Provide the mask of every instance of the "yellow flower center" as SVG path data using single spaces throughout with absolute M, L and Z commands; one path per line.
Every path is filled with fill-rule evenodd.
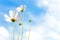
M 11 21 L 14 22 L 17 20 L 14 18 L 12 18 Z

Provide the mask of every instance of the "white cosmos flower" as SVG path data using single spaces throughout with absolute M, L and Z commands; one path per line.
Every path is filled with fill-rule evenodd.
M 6 13 L 4 16 L 6 21 L 9 22 L 18 22 L 19 20 L 18 12 L 15 12 L 11 10 L 10 9 L 9 14 L 10 15 L 9 17 Z
M 18 7 L 15 9 L 19 12 L 24 12 L 26 9 L 26 5 L 22 5 Z

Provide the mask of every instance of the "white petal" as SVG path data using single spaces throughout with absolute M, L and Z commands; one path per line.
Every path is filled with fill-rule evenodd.
M 26 5 L 21 5 L 20 7 L 20 11 L 22 8 L 25 12 L 26 8 Z
M 20 7 L 17 7 L 16 9 L 19 13 L 20 11 Z
M 20 8 L 22 8 L 26 9 L 26 5 L 21 5 Z
M 20 18 L 18 15 L 16 19 L 18 20 L 15 21 L 19 22 Z
M 27 6 L 25 4 L 24 6 L 24 10 L 26 10 Z
M 15 16 L 13 17 L 17 18 L 18 14 L 18 12 L 15 12 Z
M 20 12 L 22 11 L 20 10 L 24 9 L 25 12 L 26 8 L 26 5 L 21 5 L 21 6 L 16 8 L 17 11 Z
M 9 19 L 4 19 L 6 20 L 4 21 L 11 22 L 11 20 Z
M 26 5 L 21 5 L 20 7 L 22 8 L 26 8 Z
M 5 14 L 4 16 L 6 19 L 10 19 L 10 17 L 9 16 Z
M 10 17 L 13 18 L 14 14 L 13 10 L 10 10 L 9 13 Z

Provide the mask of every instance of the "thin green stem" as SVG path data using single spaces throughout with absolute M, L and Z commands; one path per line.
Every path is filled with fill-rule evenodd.
M 21 40 L 23 40 L 23 12 L 22 14 L 22 29 L 21 36 Z
M 30 40 L 30 35 L 31 29 L 30 27 L 28 38 L 28 40 Z
M 14 24 L 13 22 L 13 29 L 12 27 L 13 30 L 12 36 L 13 34 L 12 39 L 13 40 L 14 40 Z
M 21 12 L 22 12 L 22 31 L 21 36 L 21 40 L 23 40 L 23 34 L 24 30 L 23 32 L 24 25 L 23 27 L 24 20 L 24 16 L 23 11 L 24 13 L 24 6 L 23 4 L 23 8 Z
M 20 40 L 20 26 L 18 26 L 18 40 Z
M 31 30 L 31 20 L 29 20 L 30 24 L 28 36 L 28 40 L 30 40 L 30 36 Z
M 21 36 L 21 40 L 23 39 L 23 24 L 22 26 L 22 31 Z

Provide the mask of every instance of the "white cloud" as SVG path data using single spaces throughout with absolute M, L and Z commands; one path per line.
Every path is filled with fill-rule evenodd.
M 56 40 L 60 40 L 60 34 L 58 32 L 60 32 L 60 0 L 38 0 L 36 1 L 36 6 L 40 8 L 41 6 L 45 6 L 48 7 L 48 9 L 45 15 L 43 15 L 38 18 L 37 18 L 33 16 L 33 17 L 30 15 L 31 17 L 38 24 L 33 28 L 32 32 L 31 32 L 32 37 L 31 40 L 45 40 L 44 38 L 47 36 Z M 45 32 L 43 30 L 40 30 L 40 27 L 43 26 L 41 29 L 43 29 L 47 32 Z M 45 33 L 47 33 L 47 35 L 43 36 Z M 43 35 L 40 35 L 41 33 L 40 33 L 42 31 L 42 33 Z M 43 24 L 41 21 L 44 20 Z M 37 26 L 39 27 L 37 28 Z M 44 27 L 46 28 L 44 29 Z M 36 29 L 35 29 L 36 26 Z M 28 31 L 27 34 L 28 34 Z M 42 18 L 44 18 L 42 19 Z M 39 29 L 37 30 L 37 29 Z M 34 30 L 36 30 L 34 31 Z M 40 36 L 42 36 L 40 37 Z M 42 39 L 41 38 L 42 37 Z M 42 24 L 41 23 L 42 23 Z M 52 30 L 52 31 L 51 31 Z M 40 36 L 39 36 L 40 35 Z M 37 36 L 37 37 L 36 37 Z
M 57 19 L 55 17 L 48 14 L 46 15 L 44 21 L 45 19 L 44 25 L 45 27 L 54 28 L 56 25 Z
M 40 25 L 37 27 L 33 27 L 31 31 L 30 38 L 30 40 L 44 40 L 45 34 L 44 36 L 45 30 L 45 28 L 41 26 L 42 27 L 39 27 Z M 28 35 L 29 31 L 25 32 L 25 36 L 28 40 Z M 25 39 L 24 38 L 24 40 L 25 40 Z
M 51 28 L 52 31 L 54 32 L 50 32 L 50 31 L 48 33 L 49 34 L 49 37 L 53 38 L 54 39 L 60 40 L 59 36 L 60 37 L 60 34 L 58 32 L 60 32 L 60 0 L 49 0 L 49 3 L 48 3 L 48 10 L 44 18 L 47 18 L 45 19 L 45 23 L 44 26 L 49 28 Z M 55 30 L 55 31 L 53 31 L 53 30 Z M 52 29 L 54 29 L 52 30 Z M 57 32 L 56 32 L 57 31 Z
M 3 27 L 0 27 L 0 40 L 8 40 L 9 36 L 9 32 Z
M 48 0 L 36 0 L 35 2 L 36 6 L 40 8 L 42 6 L 47 6 L 48 4 Z
M 49 0 L 49 4 L 48 4 L 48 12 L 47 13 L 52 16 L 51 18 L 53 18 L 53 20 L 51 19 L 50 20 L 52 20 L 53 23 L 52 25 L 54 24 L 55 26 L 54 27 L 57 27 L 54 29 L 59 30 L 60 29 L 60 0 Z M 53 18 L 54 17 L 54 18 Z
M 48 5 L 49 9 L 48 12 L 53 15 L 57 17 L 60 17 L 59 15 L 60 13 L 59 9 L 60 11 L 60 1 L 58 0 L 50 0 L 49 4 Z M 51 11 L 51 9 L 52 9 L 52 10 Z
M 59 25 L 60 26 L 60 0 L 36 0 L 36 4 L 37 4 L 36 7 L 38 4 L 42 4 L 44 1 L 48 1 L 46 2 L 47 3 L 47 7 L 48 7 L 47 13 L 44 16 L 42 16 L 43 20 L 44 20 L 44 23 L 43 24 L 45 27 L 54 28 L 55 30 L 59 30 L 60 29 Z M 41 18 L 41 16 L 38 18 L 41 21 L 42 19 L 40 19 Z M 36 21 L 37 23 L 39 23 L 39 21 Z M 42 3 L 40 3 L 42 1 Z M 40 5 L 41 7 L 42 5 Z M 48 2 L 48 3 L 47 3 Z M 37 3 L 38 3 L 38 4 Z M 44 4 L 45 4 L 45 3 Z M 39 6 L 38 7 L 39 7 Z
M 60 34 L 59 34 L 56 32 L 51 31 L 49 32 L 48 33 L 48 37 L 52 37 L 53 39 L 60 40 Z

